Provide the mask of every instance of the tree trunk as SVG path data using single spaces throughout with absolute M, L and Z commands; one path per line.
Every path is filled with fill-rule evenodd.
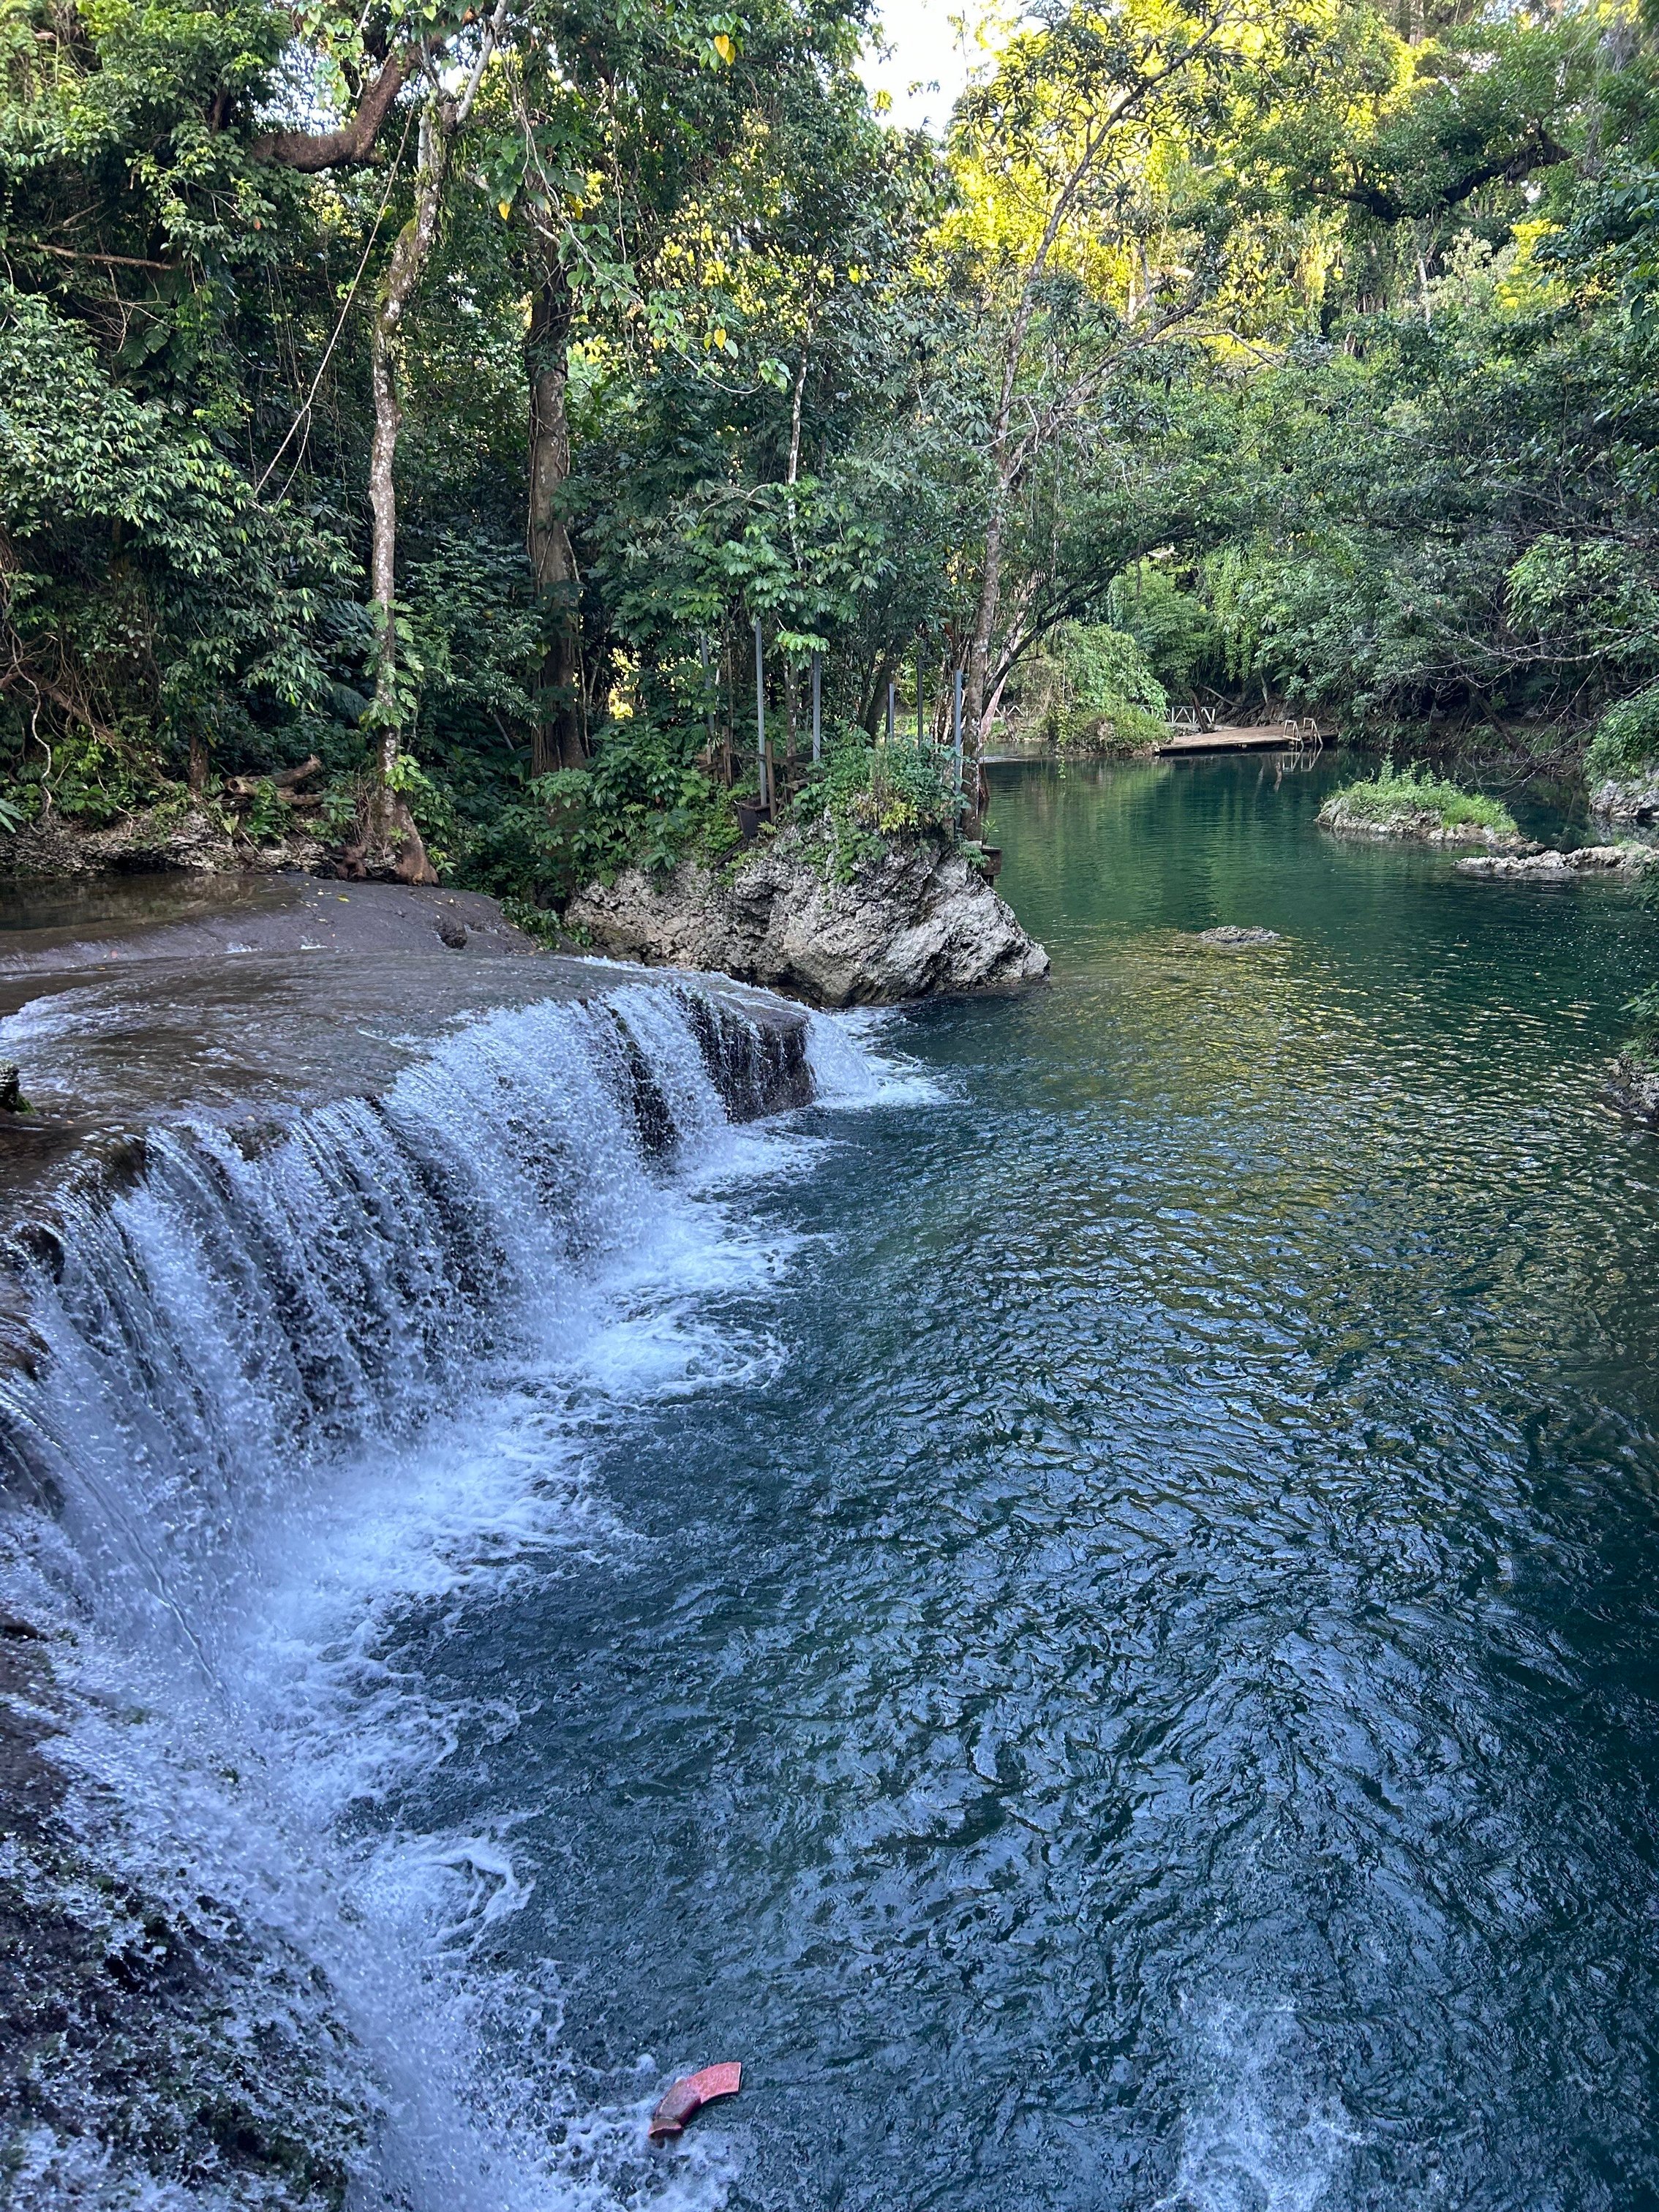
M 411 883 L 434 883 L 437 879 L 406 805 L 392 786 L 401 747 L 404 703 L 399 673 L 396 607 L 397 507 L 394 463 L 403 416 L 397 381 L 395 348 L 406 313 L 418 287 L 435 237 L 451 125 L 434 100 L 422 112 L 414 209 L 395 242 L 371 332 L 371 380 L 375 416 L 369 469 L 369 500 L 372 520 L 370 591 L 378 633 L 378 659 L 372 715 L 375 742 L 362 844 L 349 856 L 363 872 L 388 872 Z
M 547 630 L 532 752 L 532 777 L 580 764 L 585 754 L 579 696 L 580 586 L 570 538 L 557 507 L 570 471 L 567 397 L 572 301 L 568 279 L 551 240 L 539 239 L 543 274 L 532 308 L 526 349 L 529 389 L 529 465 L 527 550 Z
M 396 605 L 397 507 L 394 463 L 403 414 L 397 384 L 396 350 L 404 318 L 419 287 L 435 239 L 451 142 L 465 123 L 507 21 L 508 0 L 498 0 L 458 96 L 434 88 L 421 111 L 413 210 L 394 244 L 377 304 L 371 335 L 371 380 L 375 418 L 370 459 L 371 599 L 379 635 L 374 697 L 368 717 L 375 736 L 361 842 L 346 854 L 348 865 L 359 873 L 390 873 L 406 882 L 431 884 L 438 880 L 406 804 L 393 785 L 409 694 L 400 678 Z
M 963 715 L 963 790 L 969 794 L 970 819 L 964 826 L 969 838 L 977 834 L 979 769 L 986 726 L 994 703 L 988 700 L 991 649 L 1000 611 L 1003 535 L 1009 486 L 1003 456 L 995 456 L 996 480 L 987 526 L 981 591 L 975 617 L 967 664 Z

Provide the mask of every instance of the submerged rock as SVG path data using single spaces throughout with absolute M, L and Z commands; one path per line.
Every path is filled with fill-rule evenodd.
M 1613 872 L 1637 873 L 1659 859 L 1656 849 L 1634 842 L 1508 855 L 1474 855 L 1458 860 L 1456 866 L 1460 872 L 1478 876 L 1567 880 L 1581 875 Z
M 1224 949 L 1234 949 L 1268 945 L 1279 942 L 1279 933 L 1261 927 L 1231 925 L 1222 925 L 1200 933 L 1200 941 L 1211 945 Z
M 1608 1088 L 1610 1102 L 1625 1115 L 1650 1127 L 1659 1128 L 1659 1066 L 1621 1054 L 1613 1064 Z
M 1536 844 L 1515 833 L 1469 823 L 1449 826 L 1433 808 L 1405 809 L 1381 818 L 1348 810 L 1340 793 L 1326 802 L 1316 817 L 1319 826 L 1336 835 L 1384 840 L 1413 842 L 1434 845 L 1478 845 L 1497 853 L 1530 854 L 1539 849 Z
M 611 886 L 591 885 L 569 903 L 564 921 L 605 952 L 653 964 L 718 970 L 828 1006 L 896 1003 L 932 994 L 1015 990 L 1046 978 L 1050 962 L 966 854 L 927 844 L 896 845 L 860 866 L 849 884 L 827 878 L 822 848 L 787 832 L 745 859 L 729 880 L 690 860 L 661 879 L 630 867 Z

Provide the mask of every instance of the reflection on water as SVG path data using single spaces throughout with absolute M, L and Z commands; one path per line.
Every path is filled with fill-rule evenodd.
M 104 933 L 264 904 L 273 895 L 270 878 L 252 872 L 244 877 L 179 872 L 147 872 L 128 875 L 94 874 L 81 878 L 0 878 L 0 933 L 40 933 L 42 945 L 93 930 Z

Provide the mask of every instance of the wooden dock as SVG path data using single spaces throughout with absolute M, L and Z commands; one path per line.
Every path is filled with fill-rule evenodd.
M 1284 723 L 1255 726 L 1220 726 L 1206 728 L 1172 730 L 1168 740 L 1156 748 L 1159 757 L 1194 753 L 1256 750 L 1302 750 L 1309 744 L 1304 726 Z

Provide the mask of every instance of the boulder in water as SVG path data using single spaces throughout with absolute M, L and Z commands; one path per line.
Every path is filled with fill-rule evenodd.
M 1316 817 L 1318 826 L 1339 836 L 1407 842 L 1438 846 L 1481 846 L 1492 852 L 1528 854 L 1538 851 L 1538 847 L 1516 831 L 1470 822 L 1448 823 L 1438 809 L 1431 805 L 1416 806 L 1402 803 L 1392 811 L 1379 814 L 1354 805 L 1345 793 L 1338 792 L 1325 802 Z
M 1269 945 L 1279 941 L 1279 933 L 1263 927 L 1233 925 L 1221 925 L 1200 933 L 1200 941 L 1222 949 L 1237 949 Z
M 565 924 L 605 952 L 644 963 L 720 971 L 830 1007 L 896 1003 L 936 994 L 1014 990 L 1045 979 L 1051 963 L 967 854 L 929 842 L 894 843 L 842 883 L 826 872 L 823 847 L 788 831 L 748 857 L 729 878 L 690 860 L 662 878 L 630 867 L 611 885 L 592 884 L 570 902 Z

